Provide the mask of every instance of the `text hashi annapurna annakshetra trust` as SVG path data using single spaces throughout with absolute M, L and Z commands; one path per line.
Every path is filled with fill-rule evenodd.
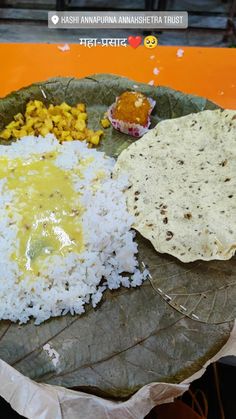
M 125 15 L 118 16 L 112 15 L 98 16 L 100 15 L 94 16 L 79 16 L 71 15 L 69 16 L 61 16 L 61 23 L 68 24 L 128 24 L 171 24 L 179 24 L 183 23 L 183 16 L 179 15 L 177 16 L 163 15 L 165 16 L 153 15 L 148 15 L 134 16 L 130 15 L 124 16 Z

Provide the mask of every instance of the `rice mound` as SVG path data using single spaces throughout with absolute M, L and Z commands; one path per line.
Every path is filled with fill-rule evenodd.
M 36 325 L 53 316 L 58 316 L 68 314 L 82 314 L 85 310 L 85 304 L 91 302 L 93 307 L 97 305 L 106 289 L 116 289 L 121 286 L 130 287 L 140 286 L 147 275 L 147 271 L 140 272 L 136 255 L 138 246 L 134 241 L 134 232 L 131 228 L 134 218 L 128 213 L 123 192 L 128 185 L 127 177 L 111 178 L 115 160 L 94 149 L 89 149 L 86 144 L 79 141 L 66 142 L 61 145 L 53 135 L 49 134 L 45 138 L 28 136 L 8 146 L 0 145 L 0 157 L 27 159 L 31 157 L 54 151 L 58 153 L 55 164 L 63 170 L 73 172 L 83 158 L 91 158 L 92 162 L 84 168 L 82 178 L 73 173 L 73 186 L 80 195 L 80 199 L 85 210 L 81 218 L 85 248 L 81 253 L 72 252 L 62 257 L 50 254 L 40 269 L 40 276 L 30 280 L 26 275 L 18 282 L 21 273 L 17 261 L 12 260 L 12 252 L 19 246 L 18 231 L 21 221 L 14 199 L 14 192 L 6 188 L 6 179 L 0 179 L 0 247 L 1 251 L 0 272 L 0 319 L 8 319 L 14 322 L 26 323 L 33 316 Z M 13 219 L 9 217 L 5 207 L 10 204 L 13 211 Z M 100 171 L 104 174 L 98 182 Z

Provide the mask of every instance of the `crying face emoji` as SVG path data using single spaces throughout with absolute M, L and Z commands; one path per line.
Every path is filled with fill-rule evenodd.
M 153 35 L 149 35 L 144 38 L 144 46 L 147 48 L 152 49 L 156 47 L 158 43 L 158 39 L 154 36 Z

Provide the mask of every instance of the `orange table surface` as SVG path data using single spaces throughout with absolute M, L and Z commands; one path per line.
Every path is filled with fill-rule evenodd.
M 97 73 L 111 73 L 121 75 L 142 82 L 168 86 L 186 92 L 206 97 L 225 108 L 236 109 L 236 49 L 196 47 L 159 46 L 151 50 L 141 46 L 135 49 L 130 46 L 126 47 L 103 47 L 99 46 L 90 48 L 76 44 L 70 44 L 70 51 L 61 52 L 58 44 L 0 44 L 1 65 L 0 70 L 0 96 L 4 96 L 12 91 L 35 82 L 58 76 L 67 76 L 82 77 Z M 180 47 L 184 52 L 182 57 L 177 57 L 177 52 Z

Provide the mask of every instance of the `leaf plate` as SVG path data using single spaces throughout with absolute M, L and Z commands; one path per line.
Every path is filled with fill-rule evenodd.
M 5 321 L 0 321 L 0 357 L 25 375 L 37 381 L 80 389 L 97 394 L 119 398 L 127 397 L 147 383 L 158 381 L 176 383 L 186 378 L 199 369 L 206 360 L 218 351 L 228 338 L 231 329 L 234 312 L 230 313 L 229 305 L 233 306 L 234 295 L 229 295 L 222 309 L 222 299 L 211 296 L 211 308 L 201 308 L 198 295 L 212 288 L 230 284 L 235 273 L 235 259 L 224 264 L 218 263 L 183 266 L 175 259 L 155 252 L 149 242 L 137 235 L 140 261 L 148 265 L 153 278 L 138 289 L 121 289 L 113 292 L 107 291 L 100 305 L 95 310 L 88 306 L 85 314 L 81 316 L 53 318 L 37 327 L 31 322 L 22 326 Z M 60 104 L 63 100 L 73 105 L 80 101 L 86 104 L 89 118 L 89 127 L 98 129 L 101 118 L 109 105 L 114 102 L 116 96 L 125 90 L 134 90 L 134 83 L 139 90 L 157 101 L 152 117 L 152 127 L 161 120 L 181 116 L 206 109 L 216 109 L 216 105 L 203 98 L 185 94 L 166 87 L 155 87 L 139 83 L 115 75 L 101 74 L 80 79 L 68 78 L 57 78 L 34 84 L 11 94 L 0 100 L 0 130 L 8 123 L 17 112 L 24 112 L 26 104 L 30 99 L 39 99 L 46 103 Z M 134 140 L 110 128 L 105 131 L 105 135 L 99 148 L 109 155 L 115 157 Z M 193 312 L 181 312 L 181 305 L 186 306 L 187 293 L 195 295 L 188 307 L 194 308 Z M 202 314 L 201 321 L 191 318 L 194 311 Z M 54 355 L 49 356 L 46 345 L 50 345 Z M 173 298 L 175 294 L 185 295 L 180 297 Z M 165 298 L 167 293 L 171 299 Z

